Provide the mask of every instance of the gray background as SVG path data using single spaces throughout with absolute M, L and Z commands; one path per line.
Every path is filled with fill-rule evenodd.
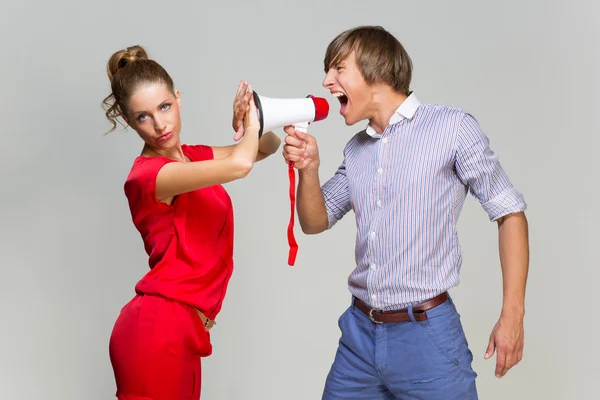
M 134 284 L 148 270 L 141 240 L 132 224 L 123 191 L 123 182 L 142 143 L 132 130 L 103 135 L 109 127 L 99 103 L 110 92 L 104 66 L 113 51 L 139 43 L 170 72 L 182 94 L 183 138 L 187 143 L 231 144 L 230 108 L 240 77 L 248 80 L 259 93 L 269 97 L 303 97 L 310 93 L 324 96 L 322 60 L 326 46 L 340 31 L 361 24 L 382 24 L 402 41 L 414 61 L 415 72 L 412 87 L 422 102 L 456 105 L 472 112 L 484 128 L 512 181 L 528 200 L 531 241 L 531 267 L 527 300 L 525 355 L 523 361 L 500 381 L 493 376 L 495 360 L 483 361 L 489 334 L 500 313 L 502 291 L 496 229 L 473 197 L 469 197 L 458 227 L 465 256 L 460 286 L 453 291 L 473 353 L 481 399 L 594 399 L 598 368 L 597 326 L 598 238 L 598 128 L 597 109 L 599 105 L 598 3 L 589 1 L 407 2 L 302 1 L 289 4 L 279 1 L 218 2 L 180 1 L 3 1 L 0 7 L 1 79 L 0 235 L 2 276 L 0 280 L 0 399 L 114 399 L 114 380 L 108 357 L 108 338 L 121 306 L 132 297 Z M 288 181 L 281 153 L 257 165 L 247 179 L 227 185 L 236 209 L 236 270 L 213 337 L 214 355 L 203 361 L 203 399 L 318 399 L 340 337 L 336 320 L 351 301 L 345 280 L 353 267 L 354 217 L 351 213 L 330 232 L 309 238 L 296 230 L 300 248 L 296 267 L 287 266 Z M 323 181 L 332 175 L 341 161 L 343 145 L 365 124 L 345 127 L 336 100 L 331 98 L 330 118 L 310 127 L 320 144 Z

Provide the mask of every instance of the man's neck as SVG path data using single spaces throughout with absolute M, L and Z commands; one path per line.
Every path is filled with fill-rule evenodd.
M 371 102 L 373 110 L 371 114 L 372 116 L 369 120 L 369 124 L 378 134 L 382 134 L 385 129 L 389 124 L 390 119 L 401 104 L 407 99 L 406 95 L 394 91 L 391 87 L 382 85 L 381 87 L 377 87 L 373 92 Z

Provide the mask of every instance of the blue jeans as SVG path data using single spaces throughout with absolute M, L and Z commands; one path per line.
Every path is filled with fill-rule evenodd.
M 397 399 L 411 400 L 478 400 L 475 379 L 477 375 L 471 367 L 473 357 L 464 334 L 459 315 L 450 297 L 446 302 L 426 312 L 429 319 L 419 322 L 413 319 L 410 307 L 411 322 L 389 323 L 374 323 L 364 314 L 353 306 L 349 307 L 339 319 L 341 335 L 337 352 L 326 382 L 322 400 L 350 399 L 379 400 Z

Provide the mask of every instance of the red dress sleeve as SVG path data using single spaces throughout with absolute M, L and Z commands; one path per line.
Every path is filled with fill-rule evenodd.
M 175 161 L 165 157 L 139 157 L 135 162 L 133 167 L 125 183 L 125 193 L 130 202 L 131 206 L 153 203 L 160 204 L 167 206 L 166 204 L 161 202 L 156 199 L 156 178 L 161 168 L 168 163 Z

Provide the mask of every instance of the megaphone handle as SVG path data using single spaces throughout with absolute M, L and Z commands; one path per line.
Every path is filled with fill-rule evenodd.
M 288 166 L 288 172 L 290 184 L 289 186 L 290 206 L 290 220 L 288 226 L 288 232 L 287 230 L 289 248 L 288 261 L 288 266 L 294 266 L 296 257 L 298 250 L 298 246 L 294 234 L 295 205 L 295 186 L 295 177 L 294 162 L 289 161 Z
M 288 163 L 289 188 L 290 206 L 290 220 L 288 226 L 288 232 L 287 230 L 289 248 L 288 261 L 289 267 L 294 265 L 298 250 L 298 246 L 294 234 L 295 208 L 295 203 L 296 199 L 295 194 L 296 185 L 295 181 L 295 166 L 294 162 L 290 161 Z M 294 129 L 307 133 L 308 123 L 300 123 L 294 125 Z

